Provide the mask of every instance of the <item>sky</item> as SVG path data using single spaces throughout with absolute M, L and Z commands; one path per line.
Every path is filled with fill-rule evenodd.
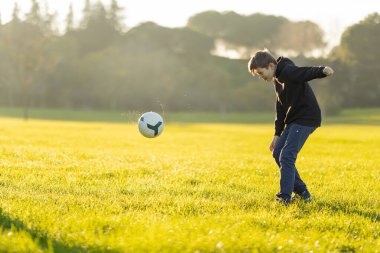
M 118 0 L 118 2 L 124 9 L 125 23 L 127 27 L 133 27 L 145 21 L 152 21 L 162 26 L 169 27 L 181 27 L 185 26 L 189 17 L 200 12 L 212 10 L 220 12 L 229 11 L 234 11 L 242 15 L 248 15 L 259 12 L 264 14 L 282 16 L 287 18 L 292 21 L 296 21 L 309 20 L 318 24 L 325 31 L 325 39 L 331 47 L 332 46 L 339 44 L 341 33 L 349 26 L 358 22 L 363 19 L 369 14 L 375 12 L 380 13 L 380 0 L 350 0 L 346 1 L 336 0 L 319 0 L 315 1 L 299 0 L 196 0 L 188 1 L 172 0 Z M 85 0 L 37 0 L 44 6 L 45 1 L 47 3 L 51 12 L 57 12 L 59 22 L 63 24 L 66 16 L 69 4 L 72 3 L 74 10 L 74 15 L 77 20 L 80 19 Z M 11 19 L 14 3 L 17 2 L 22 14 L 29 10 L 31 4 L 31 0 L 0 0 L 0 11 L 2 22 L 5 23 Z M 110 0 L 101 0 L 105 5 L 109 5 Z M 95 3 L 100 0 L 93 0 L 90 2 Z

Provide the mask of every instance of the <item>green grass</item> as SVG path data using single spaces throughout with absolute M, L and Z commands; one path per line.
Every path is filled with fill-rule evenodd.
M 55 120 L 74 121 L 97 122 L 135 123 L 143 112 L 133 111 L 103 111 L 81 110 L 57 109 L 47 109 L 31 108 L 29 111 L 29 118 L 34 119 L 44 119 Z M 241 123 L 245 124 L 256 123 L 274 123 L 275 112 L 229 112 L 225 113 L 209 112 L 178 112 L 158 111 L 164 118 L 166 122 L 173 123 L 179 122 L 186 123 Z M 332 117 L 323 117 L 323 124 L 351 124 L 374 125 L 380 125 L 380 108 L 373 108 L 371 109 L 354 109 L 344 110 L 340 115 Z M 24 108 L 8 108 L 0 107 L 0 116 L 7 117 L 20 118 L 24 117 Z
M 54 109 L 44 109 L 32 108 L 28 110 L 29 118 L 36 119 L 46 119 L 55 120 L 76 121 L 117 122 L 132 123 L 136 122 L 138 119 L 144 112 L 132 111 L 119 112 L 82 110 Z M 274 113 L 227 113 L 205 112 L 174 112 L 158 111 L 164 118 L 166 122 L 209 123 L 264 123 L 273 122 L 274 117 Z M 0 116 L 19 118 L 24 118 L 24 108 L 0 108 Z
M 332 117 L 328 117 L 326 121 L 327 123 L 342 124 L 351 124 L 372 125 L 380 125 L 380 108 L 371 108 L 369 109 L 356 109 L 344 110 L 340 115 Z
M 327 252 L 379 252 L 380 180 L 380 126 L 373 124 L 329 124 L 319 129 L 312 135 L 299 155 L 297 166 L 315 199 L 311 204 L 297 202 L 288 207 L 279 206 L 273 199 L 279 188 L 279 173 L 268 149 L 273 133 L 273 124 L 168 123 L 162 135 L 155 139 L 144 138 L 138 132 L 135 124 L 33 120 L 25 121 L 15 118 L 0 118 L 1 144 L 0 181 L 0 252 Z

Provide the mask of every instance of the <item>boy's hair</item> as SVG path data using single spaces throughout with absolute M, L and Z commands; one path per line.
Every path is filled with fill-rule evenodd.
M 269 64 L 270 63 L 277 64 L 276 60 L 270 53 L 267 49 L 262 50 L 258 51 L 257 51 L 253 57 L 249 60 L 248 65 L 248 71 L 253 74 L 253 70 L 257 69 L 258 68 L 267 68 Z

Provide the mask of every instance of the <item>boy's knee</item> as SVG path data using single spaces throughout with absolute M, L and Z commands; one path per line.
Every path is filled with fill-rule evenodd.
M 279 159 L 279 160 L 281 164 L 284 163 L 288 163 L 286 164 L 293 163 L 291 164 L 295 163 L 296 157 L 290 152 L 285 152 L 283 151 L 280 156 Z

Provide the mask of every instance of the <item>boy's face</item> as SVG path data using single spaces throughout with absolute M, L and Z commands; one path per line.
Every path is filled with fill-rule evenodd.
M 269 63 L 268 67 L 266 68 L 259 68 L 261 67 L 252 70 L 252 74 L 259 76 L 261 78 L 266 81 L 272 81 L 275 75 L 275 71 L 276 67 L 273 63 Z

